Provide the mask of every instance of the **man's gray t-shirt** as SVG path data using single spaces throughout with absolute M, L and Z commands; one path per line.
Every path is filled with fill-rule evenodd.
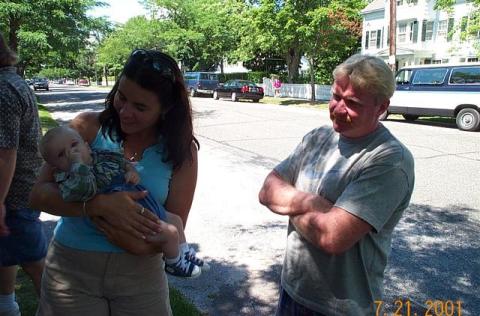
M 369 223 L 374 229 L 370 232 L 345 253 L 338 255 L 330 255 L 315 247 L 300 235 L 290 222 L 288 228 L 287 247 L 282 274 L 282 286 L 294 300 L 308 308 L 327 315 L 374 315 L 375 301 L 381 299 L 383 292 L 383 276 L 388 256 L 390 252 L 392 231 L 409 203 L 414 183 L 414 165 L 411 153 L 381 123 L 377 131 L 358 139 L 349 139 L 341 136 L 330 127 L 321 127 L 308 133 L 292 154 L 275 168 L 278 174 L 301 191 L 316 193 L 324 197 L 339 207 Z

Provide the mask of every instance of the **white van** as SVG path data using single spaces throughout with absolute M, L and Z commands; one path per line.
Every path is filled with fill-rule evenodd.
M 402 114 L 406 120 L 412 121 L 421 116 L 441 116 L 454 117 L 458 128 L 467 131 L 474 131 L 480 129 L 480 63 L 467 63 L 469 64 L 453 65 L 445 64 L 410 66 L 400 69 L 396 75 L 396 90 L 391 99 L 390 105 L 382 120 L 389 114 Z

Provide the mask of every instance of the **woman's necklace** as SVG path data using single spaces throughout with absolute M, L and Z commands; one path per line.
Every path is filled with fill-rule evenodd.
M 122 142 L 122 147 L 124 154 L 127 157 L 125 158 L 131 162 L 135 162 L 141 160 L 141 154 L 139 152 L 135 151 L 133 153 L 129 158 L 129 156 L 126 152 L 125 147 L 125 141 Z

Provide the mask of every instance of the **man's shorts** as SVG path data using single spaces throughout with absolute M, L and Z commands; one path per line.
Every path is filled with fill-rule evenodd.
M 40 212 L 26 208 L 17 210 L 11 210 L 7 208 L 7 214 L 5 221 L 10 231 L 9 236 L 0 236 L 0 266 L 6 266 L 19 265 L 40 260 L 46 256 L 48 245 L 41 221 L 39 219 Z
M 326 316 L 319 313 L 309 309 L 293 300 L 285 290 L 280 286 L 280 295 L 275 316 Z

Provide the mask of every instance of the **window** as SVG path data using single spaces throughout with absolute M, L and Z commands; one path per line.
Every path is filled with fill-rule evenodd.
M 370 35 L 369 46 L 372 47 L 376 47 L 377 39 L 377 31 L 370 31 Z
M 406 36 L 407 24 L 404 22 L 398 24 L 398 42 L 401 43 L 405 43 L 406 41 Z
M 426 23 L 426 31 L 425 40 L 431 40 L 433 36 L 433 30 L 434 22 L 432 21 L 430 21 Z
M 411 79 L 412 71 L 413 70 L 400 70 L 396 76 L 396 83 L 401 85 L 402 84 L 409 84 Z
M 423 69 L 417 70 L 415 77 L 413 79 L 413 84 L 441 84 L 444 82 L 445 76 L 447 72 L 447 68 L 436 68 L 434 69 Z
M 445 39 L 447 37 L 447 33 L 448 21 L 446 20 L 441 20 L 440 22 L 439 20 L 437 31 L 437 37 Z
M 410 23 L 410 29 L 409 38 L 410 42 L 416 43 L 418 38 L 418 22 L 416 21 L 414 21 Z
M 457 68 L 452 70 L 452 73 L 449 82 L 451 84 L 471 84 L 480 85 L 480 67 L 463 67 L 461 68 Z
M 198 74 L 185 74 L 184 76 L 185 80 L 193 80 L 197 79 Z
M 427 41 L 432 40 L 433 34 L 433 30 L 434 22 L 432 21 L 423 20 L 422 25 L 422 41 Z
M 477 57 L 473 58 L 467 58 L 467 62 L 478 62 L 479 60 L 479 58 L 475 58 Z

